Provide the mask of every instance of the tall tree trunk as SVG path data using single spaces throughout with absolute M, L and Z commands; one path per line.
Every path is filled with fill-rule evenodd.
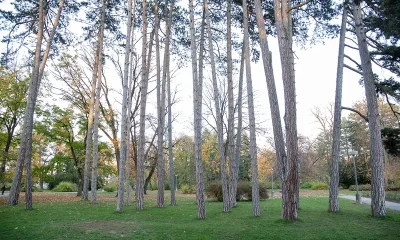
M 228 93 L 228 138 L 227 136 L 228 142 L 228 151 L 229 173 L 229 201 L 230 207 L 236 206 L 236 192 L 235 187 L 238 187 L 235 183 L 235 172 L 237 167 L 236 162 L 234 156 L 235 145 L 234 140 L 234 103 L 233 90 L 232 67 L 232 47 L 231 38 L 232 34 L 231 27 L 231 21 L 232 15 L 231 17 L 232 0 L 228 0 L 227 13 L 227 71 Z
M 99 61 L 97 67 L 98 67 L 97 72 L 97 83 L 96 96 L 94 108 L 94 113 L 93 136 L 93 151 L 92 172 L 92 176 L 91 191 L 92 197 L 91 202 L 96 204 L 97 198 L 96 199 L 97 191 L 97 178 L 98 156 L 99 156 L 98 151 L 98 138 L 100 110 L 99 111 L 102 86 L 102 69 L 103 65 L 102 62 L 104 34 L 105 16 L 106 0 L 103 0 L 102 12 L 100 29 L 99 42 Z
M 170 53 L 169 53 L 171 33 L 171 29 L 174 5 L 176 0 L 172 0 L 170 4 L 169 15 L 167 26 L 166 34 L 165 47 L 163 71 L 163 78 L 166 77 L 167 84 L 168 102 L 168 146 L 169 154 L 168 152 L 169 162 L 170 183 L 171 201 L 171 205 L 174 206 L 176 205 L 175 188 L 175 175 L 173 159 L 172 142 L 172 111 L 171 88 L 170 67 L 169 65 Z
M 337 70 L 336 85 L 335 101 L 334 116 L 333 131 L 332 142 L 332 149 L 330 169 L 330 177 L 329 200 L 329 212 L 339 212 L 340 208 L 338 199 L 339 191 L 339 172 L 340 150 L 341 114 L 342 89 L 343 75 L 344 59 L 345 37 L 346 33 L 347 11 L 347 7 L 348 6 L 344 5 L 341 27 L 339 42 L 339 50 Z
M 155 5 L 155 18 L 156 26 L 155 24 L 156 57 L 157 95 L 157 101 L 158 123 L 157 133 L 158 137 L 157 142 L 158 153 L 157 168 L 157 185 L 158 187 L 157 204 L 158 207 L 164 207 L 164 200 L 165 178 L 165 173 L 164 150 L 163 152 L 164 144 L 164 140 L 163 136 L 164 130 L 165 94 L 165 82 L 164 73 L 163 75 L 162 84 L 161 81 L 161 66 L 159 40 L 158 32 L 160 24 L 159 26 L 158 4 L 156 0 Z
M 252 178 L 252 202 L 253 216 L 260 216 L 259 190 L 258 177 L 257 154 L 256 136 L 255 127 L 255 119 L 253 98 L 252 79 L 251 74 L 250 51 L 249 43 L 248 20 L 247 1 L 243 0 L 243 12 L 244 42 L 246 74 L 246 79 L 248 102 L 249 123 L 250 133 L 250 154 L 251 158 Z
M 220 173 L 222 186 L 223 204 L 223 211 L 228 213 L 230 208 L 226 172 L 226 165 L 225 150 L 223 134 L 222 117 L 220 109 L 219 94 L 217 79 L 215 62 L 213 48 L 213 42 L 211 28 L 210 18 L 208 8 L 208 1 L 204 0 L 205 9 L 207 26 L 209 49 L 209 55 L 211 63 L 212 74 L 212 78 L 214 93 L 214 99 L 216 114 L 217 133 L 218 139 L 219 150 L 220 160 Z
M 95 60 L 93 68 L 92 80 L 91 89 L 91 95 L 89 103 L 89 111 L 88 120 L 87 135 L 86 142 L 85 157 L 84 174 L 82 194 L 81 199 L 84 200 L 89 200 L 88 196 L 90 167 L 90 162 L 92 149 L 93 135 L 93 126 L 94 110 L 96 90 L 96 80 L 97 78 L 99 61 L 101 61 L 100 56 L 100 48 L 101 42 L 100 43 L 101 29 L 99 29 L 96 49 L 95 56 Z M 103 1 L 103 5 L 101 11 L 102 16 L 105 11 L 105 5 Z M 104 20 L 102 19 L 100 24 L 102 25 L 104 24 Z
M 201 30 L 199 68 L 197 68 L 197 56 L 194 17 L 193 0 L 189 0 L 190 22 L 191 44 L 192 69 L 193 77 L 193 97 L 194 119 L 194 131 L 195 153 L 196 175 L 196 199 L 198 207 L 198 219 L 206 219 L 206 211 L 204 189 L 204 177 L 201 152 L 202 148 L 201 130 L 202 128 L 201 124 L 202 118 L 201 112 L 202 110 L 202 62 L 203 62 L 202 55 L 204 51 L 204 24 L 205 18 L 204 7 L 203 10 L 203 14 Z
M 281 177 L 282 183 L 286 181 L 287 170 L 287 158 L 283 133 L 281 121 L 280 117 L 280 113 L 279 106 L 274 77 L 272 63 L 272 54 L 269 49 L 265 27 L 261 4 L 260 0 L 255 0 L 256 14 L 258 28 L 259 32 L 259 36 L 260 44 L 262 52 L 262 58 L 267 85 L 270 107 L 273 129 L 274 137 L 274 141 L 276 152 L 276 157 L 279 168 L 281 172 Z M 282 209 L 284 209 L 284 201 L 282 201 Z
M 237 99 L 238 115 L 238 119 L 237 130 L 235 146 L 235 154 L 234 159 L 236 166 L 236 168 L 234 174 L 233 191 L 232 195 L 234 196 L 234 202 L 230 204 L 235 207 L 237 204 L 236 200 L 238 181 L 238 177 L 240 162 L 240 157 L 242 142 L 242 95 L 243 84 L 244 62 L 244 40 L 243 43 L 241 58 L 241 61 L 239 73 L 239 78 L 238 95 Z
M 281 177 L 285 179 L 282 184 L 282 198 L 283 204 L 282 215 L 282 219 L 294 221 L 297 220 L 298 214 L 298 191 L 299 187 L 298 178 L 298 143 L 297 134 L 296 111 L 295 75 L 294 70 L 294 60 L 292 46 L 292 32 L 291 13 L 289 9 L 289 4 L 287 0 L 274 0 L 275 17 L 277 29 L 278 41 L 281 59 L 282 69 L 282 76 L 284 89 L 285 103 L 285 118 L 284 116 L 286 135 L 287 159 L 287 167 L 285 170 L 285 166 L 281 166 Z
M 39 78 L 40 70 L 40 57 L 43 34 L 44 19 L 43 6 L 43 0 L 39 0 L 39 20 L 35 55 L 34 66 L 29 84 L 29 88 L 26 107 L 22 134 L 16 169 L 13 178 L 13 183 L 10 190 L 8 200 L 8 205 L 17 205 L 18 203 L 24 164 L 26 160 L 26 181 L 25 185 L 26 193 L 25 192 L 26 200 L 26 209 L 32 209 L 31 178 L 31 159 L 27 159 L 27 156 L 31 156 L 32 146 L 32 141 L 33 119 L 37 96 L 40 82 Z
M 129 65 L 130 63 L 129 59 L 130 55 L 131 32 L 132 18 L 132 0 L 128 0 L 128 11 L 127 30 L 127 34 L 125 52 L 125 60 L 124 67 L 123 86 L 122 106 L 121 127 L 121 136 L 120 147 L 121 151 L 120 156 L 120 162 L 118 191 L 117 208 L 117 212 L 122 212 L 124 204 L 124 191 L 125 163 L 127 155 L 127 138 L 128 132 L 127 126 L 128 90 Z
M 353 1 L 353 12 L 355 24 L 355 28 L 357 37 L 362 69 L 368 110 L 368 123 L 370 134 L 370 141 L 371 157 L 370 161 L 372 173 L 371 174 L 371 204 L 372 216 L 386 216 L 384 182 L 384 174 L 383 151 L 381 135 L 380 120 L 379 110 L 376 95 L 374 79 L 374 75 L 372 70 L 370 54 L 368 48 L 365 30 L 363 26 L 361 10 L 360 5 L 360 1 Z

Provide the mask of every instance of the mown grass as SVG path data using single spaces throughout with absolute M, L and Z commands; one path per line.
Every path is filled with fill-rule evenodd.
M 388 216 L 383 218 L 370 218 L 370 206 L 364 205 L 356 205 L 351 200 L 340 199 L 341 213 L 328 213 L 327 208 L 328 199 L 324 197 L 301 198 L 301 207 L 298 222 L 291 223 L 280 220 L 281 208 L 281 199 L 270 199 L 261 202 L 262 217 L 251 217 L 251 202 L 239 202 L 238 206 L 228 213 L 222 213 L 222 203 L 207 200 L 207 220 L 197 220 L 197 208 L 194 198 L 182 197 L 178 198 L 178 205 L 173 207 L 157 208 L 153 197 L 145 202 L 145 211 L 136 211 L 134 201 L 131 206 L 126 206 L 123 213 L 116 213 L 116 201 L 102 201 L 97 204 L 79 201 L 73 202 L 39 203 L 34 205 L 34 210 L 28 211 L 24 209 L 24 203 L 17 206 L 7 206 L 3 204 L 0 207 L 0 239 L 110 239 L 117 238 L 140 239 L 400 239 L 400 212 L 388 210 Z M 150 196 L 157 194 L 151 191 Z

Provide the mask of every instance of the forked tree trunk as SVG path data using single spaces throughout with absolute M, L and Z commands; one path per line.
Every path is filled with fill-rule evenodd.
M 339 50 L 337 70 L 336 85 L 335 101 L 334 116 L 333 131 L 332 142 L 332 149 L 330 169 L 330 177 L 329 200 L 329 212 L 339 212 L 340 208 L 338 199 L 339 191 L 339 172 L 340 150 L 341 114 L 342 89 L 343 75 L 344 59 L 345 37 L 346 33 L 347 11 L 347 7 L 348 6 L 344 5 L 341 27 L 339 42 Z
M 297 220 L 298 214 L 298 191 L 299 187 L 298 178 L 298 143 L 297 134 L 296 111 L 296 97 L 295 84 L 294 61 L 292 45 L 292 30 L 291 13 L 289 9 L 289 4 L 287 0 L 274 0 L 275 18 L 277 29 L 278 41 L 281 59 L 282 69 L 282 76 L 284 89 L 285 103 L 285 124 L 287 156 L 287 167 L 281 165 L 280 173 L 282 181 L 282 219 L 294 221 Z
M 203 10 L 203 14 L 201 30 L 200 50 L 199 69 L 199 73 L 198 75 L 197 60 L 196 39 L 195 32 L 193 0 L 189 0 L 190 22 L 191 44 L 192 69 L 193 79 L 193 97 L 194 119 L 194 133 L 195 153 L 196 175 L 196 200 L 198 207 L 198 219 L 205 219 L 206 217 L 205 197 L 204 192 L 204 178 L 201 151 L 202 149 L 201 128 L 202 114 L 201 116 L 202 106 L 202 56 L 204 49 L 204 7 Z
M 124 191 L 125 163 L 127 155 L 128 148 L 127 147 L 127 139 L 128 131 L 127 126 L 128 96 L 128 85 L 130 57 L 131 30 L 132 20 L 132 0 L 128 0 L 128 8 L 127 31 L 127 36 L 126 40 L 124 65 L 123 86 L 122 106 L 121 127 L 121 135 L 120 148 L 121 150 L 120 155 L 119 176 L 117 208 L 118 213 L 123 211 L 124 201 Z
M 253 98 L 252 79 L 251 74 L 250 51 L 249 43 L 248 20 L 247 1 L 243 0 L 243 10 L 244 44 L 244 51 L 246 71 L 246 79 L 248 102 L 249 123 L 250 133 L 250 154 L 251 158 L 252 178 L 252 204 L 253 216 L 260 216 L 261 212 L 260 213 L 259 190 L 258 177 L 257 154 L 256 136 L 255 127 L 255 119 Z
M 32 154 L 32 141 L 33 119 L 35 106 L 40 82 L 39 78 L 40 72 L 40 56 L 43 37 L 44 16 L 43 9 L 43 0 L 39 0 L 39 20 L 35 55 L 34 66 L 29 84 L 29 88 L 22 132 L 19 152 L 17 162 L 17 164 L 13 178 L 13 183 L 10 190 L 8 200 L 8 205 L 17 205 L 18 203 L 21 186 L 22 174 L 25 161 L 26 161 L 26 167 L 27 171 L 26 176 L 26 180 L 29 180 L 25 183 L 26 195 L 26 209 L 32 209 L 31 180 L 31 160 L 26 157 Z
M 208 8 L 208 1 L 204 0 L 205 9 L 204 10 L 206 14 L 207 30 L 208 34 L 209 52 L 210 61 L 211 61 L 212 76 L 214 99 L 216 114 L 217 133 L 218 139 L 219 150 L 220 160 L 220 171 L 222 187 L 223 203 L 223 212 L 229 212 L 230 207 L 229 200 L 229 196 L 227 183 L 226 172 L 226 165 L 225 150 L 223 134 L 223 126 L 222 117 L 220 109 L 219 94 L 217 79 L 215 62 L 213 48 L 213 42 L 211 28 L 210 18 Z
M 228 93 L 228 138 L 227 136 L 228 142 L 228 151 L 229 173 L 229 203 L 230 207 L 236 206 L 236 192 L 237 184 L 235 184 L 235 173 L 237 166 L 234 156 L 235 145 L 234 140 L 234 103 L 233 90 L 232 67 L 232 46 L 231 39 L 232 35 L 231 26 L 231 21 L 232 15 L 231 17 L 232 0 L 228 0 L 227 13 L 227 71 Z
M 167 84 L 168 102 L 168 145 L 169 155 L 168 153 L 169 160 L 170 182 L 171 201 L 171 205 L 174 206 L 176 205 L 175 188 L 175 175 L 173 159 L 172 142 L 172 111 L 171 106 L 172 102 L 171 97 L 171 87 L 170 68 L 169 64 L 170 56 L 169 50 L 170 46 L 171 31 L 172 19 L 173 10 L 174 8 L 175 0 L 172 0 L 170 4 L 169 15 L 167 26 L 166 35 L 165 45 L 164 62 L 163 78 L 166 77 Z
M 368 123 L 370 135 L 370 142 L 371 156 L 370 160 L 371 170 L 371 206 L 372 216 L 386 216 L 385 200 L 384 177 L 383 149 L 382 144 L 379 111 L 375 89 L 374 76 L 372 69 L 370 54 L 368 48 L 365 29 L 363 26 L 362 13 L 360 6 L 360 1 L 353 1 L 353 12 L 355 24 L 355 28 L 357 37 L 362 69 L 368 110 Z

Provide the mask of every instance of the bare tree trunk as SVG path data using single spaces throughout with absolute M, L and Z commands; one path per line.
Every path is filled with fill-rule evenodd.
M 297 220 L 298 204 L 298 191 L 299 187 L 298 180 L 298 145 L 297 134 L 296 111 L 295 75 L 294 70 L 294 62 L 292 46 L 292 32 L 291 13 L 289 9 L 289 4 L 287 0 L 274 0 L 275 17 L 277 29 L 282 68 L 282 76 L 284 88 L 285 104 L 285 121 L 287 156 L 287 167 L 283 166 L 280 166 L 281 176 L 284 180 L 282 183 L 282 202 L 282 219 L 294 221 Z
M 40 80 L 39 81 L 40 56 L 43 34 L 44 19 L 43 6 L 43 0 L 39 0 L 39 20 L 34 65 L 32 75 L 30 81 L 26 107 L 22 134 L 16 169 L 13 178 L 13 183 L 10 190 L 8 200 L 8 205 L 17 205 L 18 203 L 24 164 L 25 160 L 27 161 L 25 166 L 27 170 L 25 187 L 26 191 L 26 209 L 32 209 L 32 200 L 31 185 L 32 187 L 31 178 L 31 159 L 27 159 L 26 156 L 31 156 L 32 146 L 32 139 L 33 119 L 36 100 L 39 88 Z
M 169 15 L 167 26 L 166 35 L 165 45 L 164 62 L 163 78 L 166 77 L 167 84 L 168 104 L 168 146 L 169 154 L 168 152 L 169 162 L 170 183 L 171 201 L 171 205 L 174 206 L 176 205 L 175 188 L 175 175 L 173 159 L 172 142 L 172 111 L 171 107 L 172 102 L 171 97 L 171 87 L 170 68 L 169 64 L 170 54 L 169 52 L 170 44 L 171 33 L 172 17 L 175 1 L 176 0 L 172 0 L 170 4 Z
M 127 126 L 128 94 L 128 86 L 129 68 L 130 60 L 129 62 L 130 52 L 131 35 L 132 17 L 132 0 L 128 0 L 128 11 L 127 30 L 127 34 L 125 52 L 123 84 L 122 108 L 121 125 L 121 136 L 120 147 L 121 151 L 120 156 L 119 176 L 117 208 L 116 211 L 121 212 L 123 211 L 124 201 L 124 191 L 125 163 L 127 155 L 127 139 L 128 131 Z
M 235 186 L 237 189 L 237 184 L 235 184 L 235 172 L 237 167 L 236 162 L 234 156 L 235 147 L 234 136 L 234 103 L 233 90 L 232 67 L 232 47 L 231 38 L 232 34 L 231 27 L 231 21 L 232 15 L 231 17 L 232 0 L 228 0 L 227 13 L 227 70 L 228 76 L 227 74 L 228 86 L 228 138 L 227 136 L 228 142 L 228 150 L 229 172 L 229 203 L 230 207 L 236 206 L 236 191 Z
M 341 112 L 342 90 L 343 75 L 344 59 L 345 37 L 346 33 L 347 11 L 347 7 L 348 6 L 344 5 L 339 43 L 339 50 L 337 70 L 336 87 L 335 100 L 334 121 L 333 125 L 332 148 L 330 171 L 330 177 L 329 200 L 329 212 L 339 212 L 340 208 L 339 207 L 338 194 L 339 196 L 339 172 L 340 150 L 340 143 L 341 121 Z
M 269 98 L 271 115 L 273 128 L 275 149 L 276 149 L 276 157 L 277 161 L 281 174 L 280 174 L 282 183 L 286 182 L 287 170 L 287 158 L 283 133 L 280 115 L 279 105 L 277 96 L 272 64 L 272 54 L 269 49 L 265 27 L 261 4 L 260 0 L 255 0 L 256 14 L 259 33 L 260 44 L 262 52 L 262 57 L 267 85 Z M 282 209 L 284 209 L 284 205 L 285 201 L 282 201 Z
M 220 109 L 219 94 L 216 72 L 215 62 L 213 48 L 213 42 L 211 28 L 210 18 L 208 8 L 208 4 L 207 0 L 204 0 L 205 9 L 204 10 L 206 14 L 207 27 L 209 48 L 209 55 L 211 63 L 212 74 L 212 78 L 214 93 L 214 99 L 216 114 L 217 133 L 219 146 L 220 162 L 220 173 L 222 185 L 223 205 L 223 211 L 228 213 L 230 208 L 226 172 L 226 165 L 225 150 L 223 134 L 222 117 Z
M 372 70 L 370 54 L 368 48 L 365 30 L 363 26 L 361 9 L 360 6 L 360 1 L 353 1 L 353 12 L 355 24 L 355 28 L 357 37 L 362 69 L 368 109 L 368 123 L 370 134 L 370 139 L 371 157 L 370 161 L 372 173 L 371 176 L 371 204 L 372 216 L 386 216 L 384 182 L 384 174 L 383 151 L 381 135 L 380 120 L 379 110 L 376 95 L 374 79 L 374 75 Z
M 196 43 L 194 17 L 193 0 L 189 0 L 190 22 L 191 44 L 192 69 L 193 77 L 193 96 L 194 118 L 194 131 L 195 135 L 194 139 L 195 145 L 195 152 L 196 174 L 196 199 L 198 207 L 198 219 L 206 219 L 206 211 L 204 189 L 204 179 L 201 150 L 202 150 L 201 127 L 202 115 L 201 117 L 202 103 L 202 60 L 202 56 L 204 49 L 202 49 L 204 45 L 204 7 L 203 10 L 203 16 L 201 30 L 200 50 L 199 69 L 199 74 L 198 76 Z
M 260 216 L 261 212 L 260 213 L 259 192 L 258 176 L 257 155 L 256 135 L 255 128 L 255 119 L 253 98 L 252 79 L 251 74 L 250 51 L 249 43 L 248 20 L 247 1 L 243 0 L 243 10 L 244 44 L 244 51 L 246 71 L 246 79 L 248 102 L 249 121 L 250 135 L 250 154 L 251 158 L 252 178 L 252 202 L 253 216 Z
M 234 200 L 235 201 L 230 204 L 235 207 L 237 204 L 236 200 L 238 181 L 238 175 L 240 163 L 240 157 L 242 142 L 242 95 L 243 84 L 244 62 L 244 40 L 243 43 L 241 58 L 241 61 L 239 73 L 239 78 L 238 95 L 237 99 L 238 115 L 238 119 L 237 130 L 235 146 L 235 153 L 234 160 L 236 164 L 236 167 L 234 171 L 233 193 L 231 194 L 234 196 Z

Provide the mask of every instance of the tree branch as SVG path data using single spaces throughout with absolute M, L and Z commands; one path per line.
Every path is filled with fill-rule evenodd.
M 307 0 L 307 1 L 291 7 L 287 10 L 287 13 L 289 13 L 293 10 L 301 7 L 311 2 L 312 1 L 314 0 Z
M 353 109 L 354 108 L 344 107 L 342 105 L 341 109 L 344 110 L 348 110 L 356 113 L 361 117 L 367 122 L 369 121 L 367 116 L 363 115 L 362 113 L 357 110 Z
M 350 57 L 348 55 L 344 54 L 344 57 L 348 59 L 353 62 L 353 63 L 357 65 L 357 67 L 361 69 L 361 65 L 356 61 Z
M 344 63 L 344 67 L 345 67 L 361 75 L 362 75 L 364 74 L 360 71 L 345 64 Z

